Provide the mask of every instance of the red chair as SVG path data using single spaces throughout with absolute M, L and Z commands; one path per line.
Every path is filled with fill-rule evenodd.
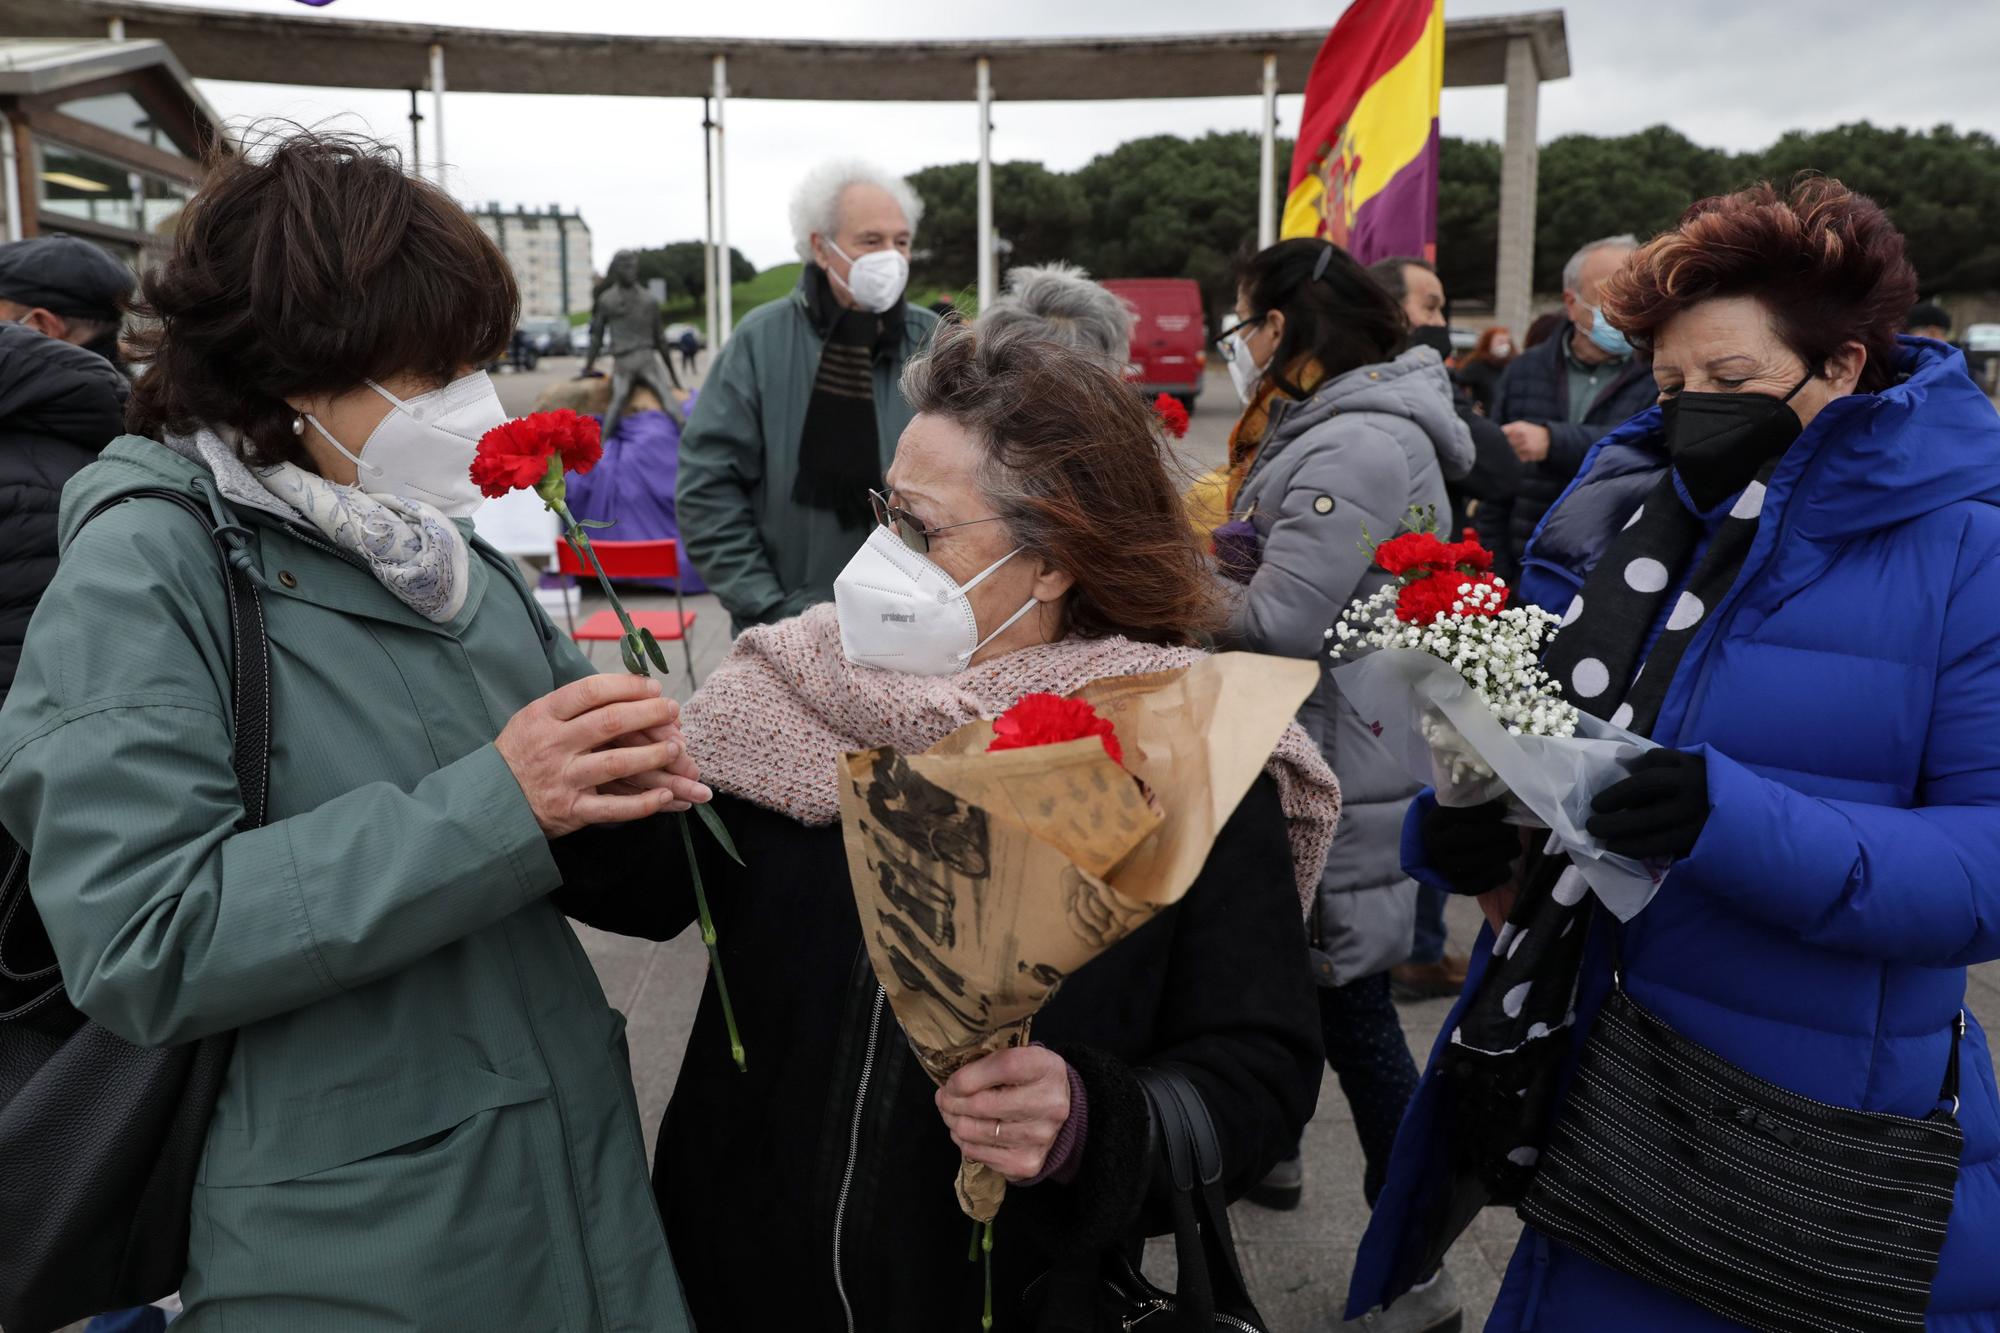
M 697 682 L 688 634 L 697 616 L 686 611 L 679 587 L 681 564 L 676 539 L 629 541 L 592 541 L 591 548 L 608 579 L 670 579 L 675 581 L 675 612 L 630 612 L 634 624 L 650 631 L 658 641 L 682 641 L 691 689 Z M 594 614 L 578 627 L 565 596 L 565 613 L 572 639 L 580 643 L 618 641 L 624 637 L 624 630 L 615 612 L 608 609 Z M 559 573 L 574 578 L 596 575 L 566 541 L 557 543 Z

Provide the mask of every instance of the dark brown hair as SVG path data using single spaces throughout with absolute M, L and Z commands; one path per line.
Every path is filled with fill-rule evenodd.
M 1404 343 L 1409 328 L 1399 300 L 1345 250 L 1324 239 L 1302 237 L 1281 241 L 1256 254 L 1243 269 L 1239 284 L 1254 317 L 1277 309 L 1285 314 L 1284 334 L 1272 358 L 1272 380 L 1280 390 L 1297 399 L 1306 395 L 1286 378 L 1306 357 L 1317 359 L 1328 381 L 1357 368 L 1389 360 Z
M 1857 387 L 1862 392 L 1877 392 L 1894 382 L 1898 334 L 1918 291 L 1915 273 L 1905 254 L 1905 240 L 1876 202 L 1827 177 L 1801 176 L 1783 194 L 1768 181 L 1730 195 L 1699 200 L 1676 227 L 1646 244 L 1602 287 L 1605 314 L 1637 346 L 1647 349 L 1667 321 L 1705 299 L 1751 295 L 1768 307 L 1779 337 L 1816 374 L 1839 347 L 1851 341 L 1863 344 L 1868 357 Z
M 438 382 L 504 353 L 517 322 L 520 298 L 506 259 L 463 210 L 438 187 L 404 174 L 396 151 L 369 140 L 291 128 L 213 163 L 203 188 L 180 217 L 170 257 L 142 280 L 136 312 L 152 324 L 135 335 L 135 360 L 149 362 L 128 403 L 128 426 L 137 433 L 186 432 L 202 425 L 235 427 L 248 462 L 305 461 L 285 396 L 345 392 L 368 380 L 410 373 Z
M 939 329 L 933 349 L 905 369 L 902 392 L 915 411 L 949 419 L 979 438 L 987 453 L 981 482 L 987 498 L 1023 551 L 1069 574 L 1075 582 L 1064 605 L 1064 633 L 1092 639 L 1116 635 L 1154 644 L 1191 645 L 1220 624 L 1219 596 L 1172 478 L 1156 416 L 1140 396 L 1098 358 L 1048 340 L 1023 327 L 989 330 L 959 323 Z

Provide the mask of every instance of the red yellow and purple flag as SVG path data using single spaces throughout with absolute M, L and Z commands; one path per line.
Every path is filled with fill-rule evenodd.
M 1282 237 L 1321 236 L 1345 247 L 1363 264 L 1397 254 L 1435 259 L 1439 139 L 1438 119 L 1443 78 L 1444 42 L 1443 0 L 1353 0 L 1323 43 L 1309 75 L 1281 229 Z

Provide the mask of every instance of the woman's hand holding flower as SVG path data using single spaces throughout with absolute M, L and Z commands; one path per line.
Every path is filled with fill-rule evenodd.
M 662 697 L 660 682 L 643 677 L 605 674 L 572 683 L 523 708 L 508 723 L 494 743 L 526 796 L 539 826 L 548 837 L 557 838 L 590 825 L 631 821 L 708 800 L 710 792 L 698 782 L 679 735 L 679 709 L 676 701 Z
M 935 1095 L 936 1104 L 956 1146 L 965 1158 L 989 1166 L 1010 1182 L 1029 1181 L 1041 1173 L 1048 1153 L 1071 1113 L 1068 1063 L 1044 1047 L 1032 1045 L 996 1052 L 958 1069 Z

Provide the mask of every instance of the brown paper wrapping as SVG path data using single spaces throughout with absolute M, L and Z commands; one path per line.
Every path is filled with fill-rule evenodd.
M 1075 693 L 1114 724 L 1126 761 L 1121 769 L 1096 738 L 990 754 L 991 722 L 970 722 L 921 755 L 879 749 L 845 755 L 840 800 L 846 850 L 863 934 L 875 970 L 913 1051 L 935 1083 L 986 1054 L 1027 1043 L 1031 1019 L 1069 975 L 1183 896 L 1206 862 L 1214 841 L 1320 677 L 1318 662 L 1231 652 L 1173 671 L 1100 680 Z M 962 1162 L 956 1186 L 961 1208 L 977 1222 L 992 1221 L 1004 1194 L 1005 1180 L 984 1165 Z

